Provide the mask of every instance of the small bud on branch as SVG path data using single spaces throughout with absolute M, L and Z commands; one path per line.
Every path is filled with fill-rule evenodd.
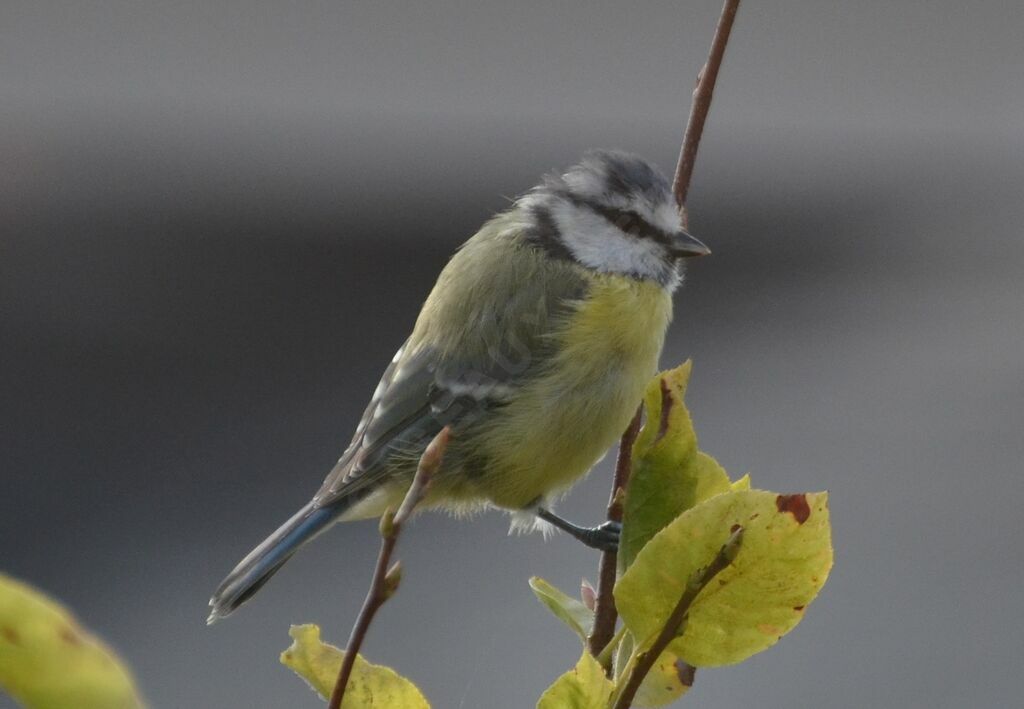
M 426 496 L 431 480 L 439 469 L 450 438 L 450 430 L 446 426 L 431 442 L 421 456 L 416 474 L 397 512 L 389 510 L 382 515 L 379 526 L 382 542 L 371 584 L 350 636 L 336 682 L 327 709 L 340 709 L 355 661 L 376 612 L 397 591 L 401 581 L 401 566 L 398 561 L 391 565 L 391 559 L 403 525 Z

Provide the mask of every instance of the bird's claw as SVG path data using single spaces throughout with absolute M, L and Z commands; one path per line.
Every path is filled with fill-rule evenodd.
M 578 538 L 585 545 L 603 552 L 617 552 L 621 535 L 622 527 L 621 523 L 613 521 L 608 521 L 600 525 L 588 528 L 584 528 Z

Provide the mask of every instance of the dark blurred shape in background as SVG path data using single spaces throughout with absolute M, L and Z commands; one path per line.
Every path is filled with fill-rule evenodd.
M 56 594 L 129 658 L 154 706 L 296 707 L 307 691 L 277 661 L 290 622 L 320 622 L 326 638 L 342 644 L 362 598 L 377 546 L 373 522 L 336 529 L 301 555 L 236 617 L 208 630 L 204 623 L 209 593 L 241 555 L 307 499 L 346 443 L 379 374 L 405 335 L 446 256 L 506 200 L 590 147 L 621 147 L 673 166 L 694 76 L 705 54 L 720 4 L 664 2 L 600 7 L 590 3 L 425 4 L 224 2 L 7 3 L 0 14 L 0 568 Z M 774 649 L 737 668 L 700 672 L 691 700 L 703 706 L 944 707 L 1016 705 L 1023 636 L 1012 622 L 1024 600 L 1021 413 L 1024 406 L 1024 84 L 1024 9 L 1013 3 L 900 2 L 824 3 L 805 1 L 744 4 L 725 63 L 691 192 L 691 229 L 715 251 L 691 269 L 662 363 L 696 359 L 689 399 L 703 447 L 765 488 L 831 490 L 837 561 L 832 580 L 799 629 Z M 569 590 L 595 571 L 597 557 L 566 538 L 507 538 L 505 518 L 495 513 L 470 522 L 423 516 L 402 541 L 405 585 L 375 624 L 364 652 L 413 678 L 438 707 L 525 707 L 577 657 L 578 645 L 533 599 L 525 580 L 536 573 Z M 606 460 L 560 509 L 581 522 L 601 517 L 610 477 Z

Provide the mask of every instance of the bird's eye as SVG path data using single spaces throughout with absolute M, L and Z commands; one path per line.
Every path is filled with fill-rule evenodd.
M 595 212 L 601 215 L 610 223 L 620 230 L 638 238 L 659 238 L 659 231 L 635 212 L 627 209 L 620 209 L 592 203 L 583 203 Z
M 639 236 L 642 231 L 642 225 L 640 219 L 635 215 L 630 212 L 622 211 L 618 211 L 614 222 L 617 227 L 623 231 L 632 235 Z

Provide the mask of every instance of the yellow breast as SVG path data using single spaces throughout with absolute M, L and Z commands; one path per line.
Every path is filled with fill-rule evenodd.
M 557 335 L 560 343 L 544 374 L 533 381 L 504 411 L 487 436 L 488 458 L 497 468 L 485 483 L 488 496 L 497 505 L 513 508 L 524 507 L 540 497 L 563 491 L 597 462 L 624 430 L 640 401 L 646 383 L 656 371 L 672 309 L 671 295 L 657 284 L 613 275 L 593 274 L 585 297 Z

